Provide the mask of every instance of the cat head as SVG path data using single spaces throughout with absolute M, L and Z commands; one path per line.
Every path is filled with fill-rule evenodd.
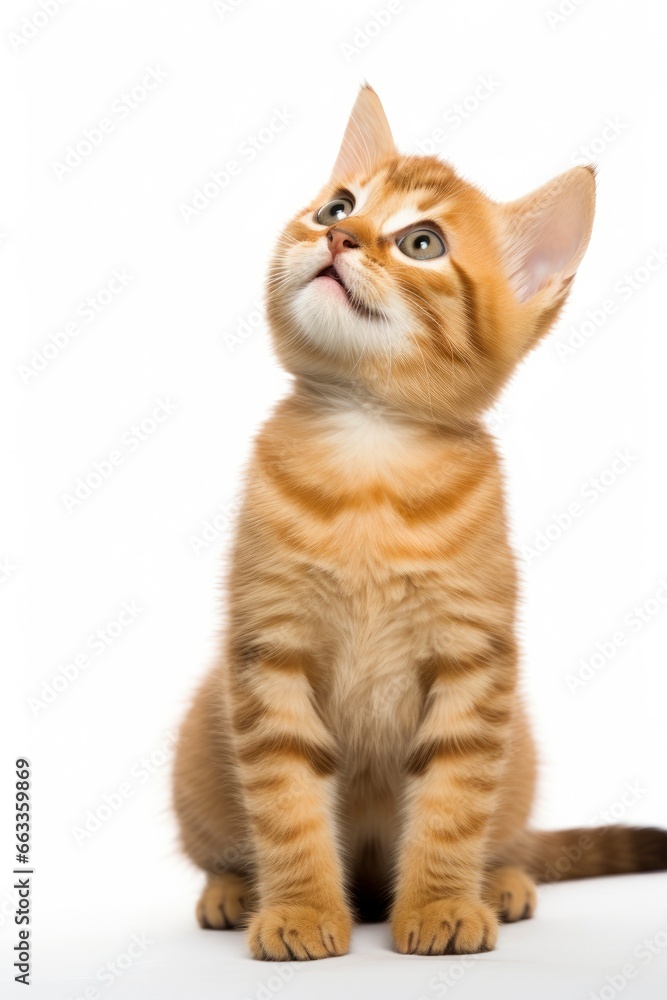
M 549 329 L 563 305 L 591 234 L 596 184 L 590 167 L 574 167 L 520 200 L 504 204 L 494 202 L 434 156 L 404 156 L 397 151 L 380 100 L 372 88 L 364 86 L 355 103 L 330 180 L 313 201 L 288 224 L 278 242 L 267 285 L 268 314 L 279 359 L 290 372 L 317 383 L 348 387 L 418 417 L 455 425 L 474 421 L 493 401 L 517 363 Z

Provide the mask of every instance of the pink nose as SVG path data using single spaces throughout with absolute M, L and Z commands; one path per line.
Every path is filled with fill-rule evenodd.
M 347 249 L 351 249 L 358 248 L 359 244 L 353 234 L 337 227 L 333 227 L 327 234 L 327 239 L 330 245 L 330 251 L 333 259 L 338 254 Z

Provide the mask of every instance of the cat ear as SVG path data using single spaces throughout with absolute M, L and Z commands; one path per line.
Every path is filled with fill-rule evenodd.
M 523 198 L 503 206 L 506 263 L 509 280 L 519 301 L 524 303 L 539 294 L 540 305 L 546 308 L 564 295 L 586 250 L 590 238 L 595 206 L 595 175 L 591 167 L 576 167 L 567 171 Z
M 331 181 L 340 182 L 359 175 L 371 173 L 378 162 L 396 151 L 388 122 L 379 98 L 375 92 L 369 85 L 365 84 L 361 89 L 352 110 L 343 138 L 341 147 L 333 169 Z

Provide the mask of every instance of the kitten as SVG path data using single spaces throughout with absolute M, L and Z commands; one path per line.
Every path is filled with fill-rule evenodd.
M 440 954 L 481 952 L 495 947 L 498 920 L 513 921 L 533 915 L 536 881 L 667 867 L 667 832 L 614 828 L 546 834 L 527 829 L 535 776 L 534 747 L 517 689 L 516 568 L 508 542 L 501 470 L 493 442 L 480 421 L 518 363 L 548 330 L 562 307 L 592 231 L 595 190 L 593 170 L 577 166 L 527 196 L 506 205 L 493 202 L 434 157 L 399 155 L 377 94 L 365 86 L 355 104 L 329 184 L 284 230 L 271 265 L 267 291 L 268 315 L 279 359 L 295 381 L 257 437 L 233 548 L 225 645 L 183 725 L 173 791 L 184 849 L 209 876 L 197 909 L 200 926 L 218 928 L 246 924 L 253 957 L 278 960 L 318 958 L 347 952 L 354 915 L 379 919 L 388 909 L 396 949 L 403 953 Z

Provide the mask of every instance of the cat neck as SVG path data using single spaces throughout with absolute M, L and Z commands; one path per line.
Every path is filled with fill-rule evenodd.
M 379 397 L 361 383 L 352 381 L 336 381 L 332 379 L 321 379 L 314 376 L 296 376 L 293 388 L 293 397 L 300 409 L 311 412 L 313 416 L 358 415 L 367 419 L 381 421 L 439 437 L 465 437 L 476 436 L 485 430 L 481 419 L 471 419 L 467 421 L 448 421 L 436 414 L 423 415 L 403 409 L 392 401 Z

